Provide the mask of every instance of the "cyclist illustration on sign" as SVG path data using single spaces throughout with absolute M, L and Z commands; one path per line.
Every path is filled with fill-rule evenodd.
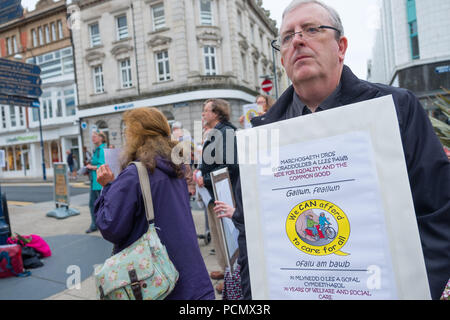
M 303 238 L 305 242 L 316 245 L 319 240 L 324 239 L 324 241 L 320 241 L 321 244 L 326 244 L 332 241 L 336 236 L 336 232 L 327 218 L 323 211 L 318 218 L 312 209 L 306 215 L 306 224 L 302 223 L 301 219 L 298 219 L 296 225 L 297 234 L 302 238 Z
M 329 201 L 315 199 L 302 202 L 295 206 L 289 213 L 286 220 L 286 229 L 287 235 L 292 244 L 300 250 L 308 254 L 317 255 L 326 255 L 330 254 L 345 255 L 349 254 L 340 250 L 346 243 L 350 235 L 350 225 L 346 215 L 339 207 Z

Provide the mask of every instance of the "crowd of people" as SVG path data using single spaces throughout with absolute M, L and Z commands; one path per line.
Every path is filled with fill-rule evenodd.
M 128 163 L 140 160 L 148 170 L 155 213 L 155 224 L 158 228 L 158 233 L 180 275 L 175 289 L 166 299 L 215 299 L 211 279 L 223 279 L 227 265 L 225 250 L 218 219 L 231 218 L 238 232 L 241 299 L 251 299 L 251 292 L 239 167 L 236 157 L 227 157 L 227 146 L 231 143 L 236 151 L 235 135 L 226 132 L 239 130 L 230 122 L 231 112 L 229 103 L 222 99 L 205 99 L 202 112 L 203 142 L 198 148 L 202 153 L 198 165 L 175 163 L 171 155 L 178 143 L 192 138 L 183 131 L 181 123 L 177 122 L 170 126 L 163 114 L 155 108 L 140 108 L 127 111 L 124 115 L 126 143 L 122 152 L 122 171 L 116 178 L 104 161 L 105 136 L 100 132 L 93 132 L 92 139 L 95 149 L 86 167 L 90 170 L 91 180 L 90 206 L 92 223 L 87 232 L 100 231 L 104 238 L 114 244 L 114 254 L 130 245 L 146 232 L 148 227 L 136 167 Z M 292 84 L 274 104 L 270 97 L 262 95 L 255 98 L 259 107 L 259 115 L 251 120 L 254 127 L 329 109 L 386 95 L 392 93 L 397 111 L 405 156 L 424 254 L 432 298 L 439 298 L 450 276 L 450 253 L 448 246 L 450 200 L 447 193 L 450 188 L 450 164 L 417 98 L 409 91 L 359 80 L 343 62 L 348 44 L 338 13 L 318 0 L 294 0 L 284 11 L 279 39 L 271 44 L 281 52 L 281 61 Z M 211 200 L 206 206 L 212 241 L 219 268 L 208 274 L 200 251 L 190 206 L 190 196 L 195 195 L 195 186 L 208 189 Z M 227 167 L 236 203 L 235 207 L 214 199 L 210 172 Z M 215 289 L 219 292 L 226 290 L 220 281 Z M 235 141 L 226 141 L 232 137 Z

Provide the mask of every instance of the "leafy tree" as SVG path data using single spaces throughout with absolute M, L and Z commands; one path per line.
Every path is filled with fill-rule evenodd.
M 437 135 L 445 147 L 450 148 L 450 127 L 449 123 L 450 115 L 450 102 L 449 98 L 441 94 L 437 94 L 432 102 L 440 111 L 442 116 L 438 119 L 437 117 L 433 116 L 429 116 L 430 120 Z M 442 88 L 446 93 L 450 95 L 450 91 L 446 88 Z

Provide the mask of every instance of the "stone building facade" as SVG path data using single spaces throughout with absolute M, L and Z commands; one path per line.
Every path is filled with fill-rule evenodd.
M 71 150 L 74 154 L 78 161 L 82 159 L 80 131 L 76 106 L 77 102 L 73 54 L 70 30 L 67 26 L 67 9 L 65 0 L 55 2 L 51 0 L 40 0 L 36 5 L 35 10 L 29 12 L 25 10 L 23 16 L 0 25 L 0 56 L 4 58 L 39 65 L 41 69 L 42 89 L 43 93 L 40 99 L 40 108 L 27 108 L 5 105 L 0 105 L 0 149 L 4 149 L 6 156 L 6 166 L 1 172 L 1 176 L 5 178 L 28 177 L 42 177 L 43 172 L 39 128 L 38 112 L 41 113 L 42 126 L 44 145 L 44 160 L 47 176 L 53 176 L 53 162 L 66 162 L 66 150 Z
M 71 20 L 75 21 L 72 29 L 79 99 L 80 119 L 84 144 L 89 147 L 91 129 L 98 129 L 107 133 L 109 144 L 120 148 L 123 142 L 122 136 L 123 130 L 122 115 L 125 110 L 140 107 L 158 107 L 170 121 L 179 121 L 194 136 L 196 121 L 200 121 L 204 101 L 209 98 L 222 98 L 231 102 L 232 122 L 237 125 L 244 104 L 253 103 L 257 94 L 262 93 L 260 86 L 263 76 L 273 74 L 273 58 L 270 43 L 277 35 L 275 24 L 261 7 L 261 1 L 247 0 L 79 0 L 70 5 Z M 281 67 L 277 66 L 279 92 L 287 87 L 287 78 Z M 278 55 L 274 61 L 280 61 Z

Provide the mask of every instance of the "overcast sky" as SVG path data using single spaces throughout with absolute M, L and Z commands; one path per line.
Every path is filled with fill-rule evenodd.
M 380 0 L 324 0 L 322 1 L 336 9 L 341 16 L 344 27 L 345 34 L 349 41 L 349 45 L 346 56 L 345 62 L 359 78 L 366 79 L 367 67 L 367 60 L 371 58 L 372 51 L 375 35 L 375 31 L 378 27 L 379 23 L 379 6 Z M 292 0 L 263 0 L 263 7 L 271 12 L 271 18 L 277 21 L 277 27 L 280 28 L 282 12 Z M 23 7 L 33 10 L 38 0 L 22 0 Z

